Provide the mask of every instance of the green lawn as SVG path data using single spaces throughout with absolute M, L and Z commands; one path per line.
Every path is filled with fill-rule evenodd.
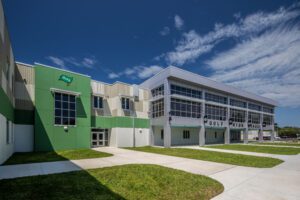
M 279 147 L 264 146 L 258 145 L 242 145 L 233 144 L 229 145 L 219 145 L 207 146 L 205 147 L 212 148 L 221 149 L 232 150 L 245 151 L 252 152 L 267 153 L 271 154 L 290 155 L 295 155 L 299 153 L 300 153 L 300 148 Z
M 300 147 L 300 143 L 294 142 L 263 142 L 261 143 L 250 143 L 253 144 L 257 145 L 255 144 L 264 145 L 269 145 L 284 146 L 291 146 Z
M 155 165 L 125 165 L 119 166 L 95 169 L 84 171 L 71 172 L 58 174 L 27 177 L 14 179 L 0 180 L 0 197 L 4 199 L 33 199 L 68 200 L 91 199 L 95 200 L 121 199 L 170 199 L 174 200 L 189 199 L 209 199 L 221 193 L 224 189 L 222 184 L 208 177 L 189 173 L 182 171 Z
M 112 156 L 112 154 L 101 152 L 90 149 L 77 149 L 75 150 L 51 151 L 52 152 L 39 152 L 19 153 L 15 153 L 2 165 L 23 164 L 27 163 L 48 162 L 55 161 L 72 160 L 85 159 L 92 158 L 96 158 Z
M 126 148 L 128 149 L 146 152 L 155 153 L 173 156 L 188 158 L 200 160 L 210 161 L 229 164 L 244 166 L 252 167 L 265 168 L 269 168 L 277 165 L 283 162 L 282 160 L 273 158 L 262 157 L 252 156 L 237 154 L 217 152 L 201 150 L 192 149 L 176 148 L 160 148 L 147 146 L 147 147 Z

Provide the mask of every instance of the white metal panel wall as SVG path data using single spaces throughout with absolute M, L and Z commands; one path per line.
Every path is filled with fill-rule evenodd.
M 32 152 L 34 149 L 34 129 L 33 125 L 22 125 L 16 124 L 15 127 L 15 152 Z
M 113 128 L 117 135 L 116 134 L 117 142 L 117 147 L 133 147 L 133 129 L 131 128 Z M 145 146 L 149 145 L 149 129 L 142 129 L 136 128 L 135 131 L 135 140 L 136 146 Z
M 208 129 L 204 130 L 206 131 L 205 143 L 207 144 L 220 143 L 224 143 L 224 135 L 225 129 L 223 130 L 217 129 L 213 130 L 215 129 Z M 217 133 L 217 137 L 215 137 L 215 133 Z
M 149 129 L 137 128 L 135 130 L 135 138 L 136 146 L 146 146 L 150 145 L 150 140 L 149 142 L 150 135 L 149 137 L 150 132 Z
M 110 130 L 109 128 L 109 146 L 116 147 L 117 147 L 117 135 L 116 130 L 115 128 L 111 128 Z
M 10 133 L 10 139 L 9 137 L 10 143 L 8 144 L 6 143 L 7 139 L 6 138 L 6 119 L 1 113 L 0 115 L 0 164 L 2 164 L 4 162 L 13 154 L 14 150 L 14 138 L 13 123 L 9 122 L 11 132 Z
M 174 145 L 198 145 L 199 143 L 199 128 L 172 128 L 171 131 L 171 144 Z M 190 138 L 184 139 L 183 136 L 183 131 L 185 130 L 189 130 L 190 132 Z

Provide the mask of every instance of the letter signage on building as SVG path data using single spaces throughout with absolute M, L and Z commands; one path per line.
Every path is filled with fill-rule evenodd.
M 60 80 L 68 84 L 71 84 L 73 80 L 73 77 L 70 77 L 66 75 L 60 75 L 59 80 Z

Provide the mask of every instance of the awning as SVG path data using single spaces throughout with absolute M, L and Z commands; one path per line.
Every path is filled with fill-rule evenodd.
M 60 93 L 73 95 L 78 96 L 82 95 L 80 94 L 82 93 L 78 92 L 66 90 L 55 88 L 50 88 L 50 90 L 52 93 L 56 92 Z

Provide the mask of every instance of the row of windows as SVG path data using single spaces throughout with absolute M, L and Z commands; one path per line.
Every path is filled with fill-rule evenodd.
M 202 97 L 202 93 L 201 91 L 188 88 L 176 85 L 173 85 L 172 83 L 171 88 L 171 94 L 176 94 L 185 96 L 195 98 L 201 99 Z
M 248 115 L 248 123 L 255 124 L 260 124 L 260 114 L 258 113 L 249 112 Z
M 151 90 L 152 97 L 163 95 L 164 95 L 164 85 L 162 85 L 158 87 Z
M 197 102 L 187 101 L 189 100 L 183 100 L 179 99 L 171 98 L 171 115 L 183 117 L 201 118 L 201 103 Z
M 205 93 L 205 100 L 214 102 L 223 104 L 227 104 L 227 97 L 225 97 L 209 93 Z
M 274 113 L 274 109 L 272 108 L 267 107 L 263 107 L 263 112 L 270 113 Z
M 152 118 L 161 117 L 159 116 L 164 116 L 164 99 L 160 99 L 156 101 L 153 101 L 152 104 Z
M 248 106 L 248 108 L 252 110 L 261 111 L 261 106 L 257 105 L 258 104 L 249 103 Z
M 232 99 L 230 99 L 230 105 L 233 106 L 244 108 L 248 107 L 247 106 L 247 103 L 243 101 Z
M 205 107 L 205 112 L 207 119 L 218 120 L 226 121 L 224 120 L 226 120 L 227 108 L 213 105 L 210 105 L 206 104 Z
M 232 109 L 231 107 L 230 112 L 230 119 L 234 122 L 244 122 L 246 121 L 245 117 L 246 119 L 246 112 L 242 110 Z
M 269 125 L 273 124 L 273 116 L 269 115 L 263 115 L 263 122 L 265 125 Z
M 76 100 L 75 95 L 67 94 L 56 93 L 54 94 L 55 98 L 55 119 L 54 121 L 56 125 L 75 125 L 76 123 Z

